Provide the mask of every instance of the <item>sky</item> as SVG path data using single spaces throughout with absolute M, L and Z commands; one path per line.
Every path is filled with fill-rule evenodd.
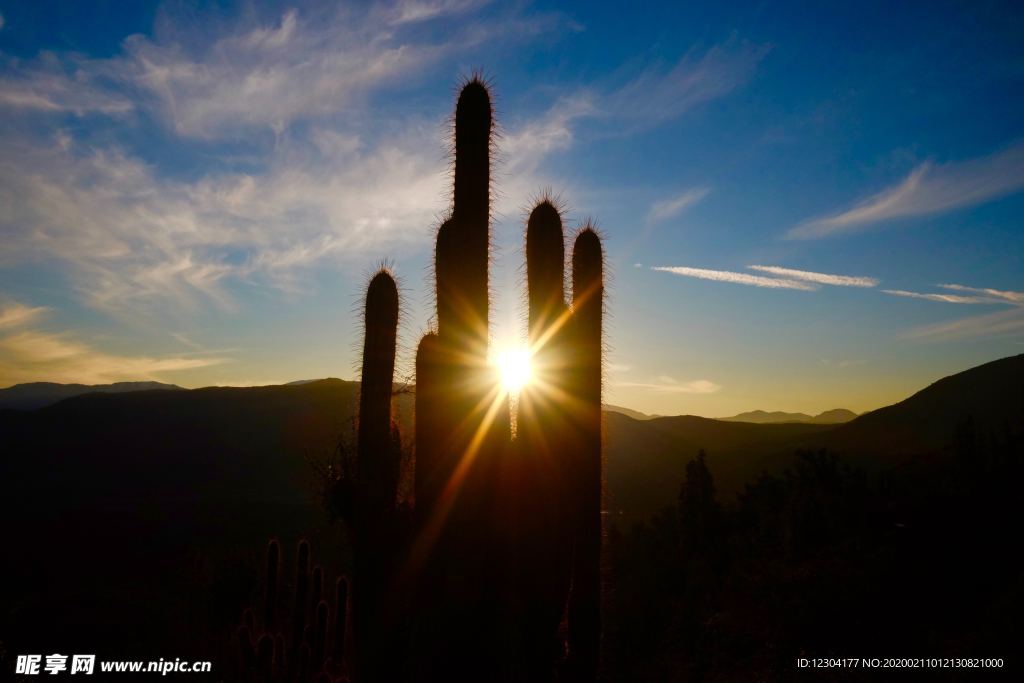
M 1018 3 L 633 3 L 554 3 L 412 0 L 392 4 L 140 2 L 0 2 L 0 387 L 31 381 L 99 383 L 150 379 L 186 386 L 271 384 L 320 377 L 357 378 L 361 299 L 368 277 L 382 262 L 394 269 L 402 287 L 399 375 L 410 379 L 415 344 L 431 324 L 430 271 L 434 234 L 450 203 L 449 150 L 454 99 L 461 80 L 479 71 L 492 83 L 497 116 L 492 334 L 498 346 L 523 338 L 523 227 L 531 202 L 550 192 L 564 208 L 567 233 L 592 218 L 602 231 L 608 264 L 605 400 L 651 413 L 723 416 L 754 409 L 814 412 L 840 407 L 860 412 L 897 402 L 944 376 L 1024 350 L 1024 8 Z

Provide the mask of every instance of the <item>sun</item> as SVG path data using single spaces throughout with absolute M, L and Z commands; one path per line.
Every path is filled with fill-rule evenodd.
M 500 375 L 501 384 L 504 391 L 511 394 L 516 394 L 531 382 L 533 376 L 529 350 L 522 348 L 503 350 L 497 357 L 497 365 Z

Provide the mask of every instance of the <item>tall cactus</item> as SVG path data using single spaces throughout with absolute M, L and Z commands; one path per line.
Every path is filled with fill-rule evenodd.
M 521 393 L 515 439 L 511 433 L 509 404 L 488 364 L 488 264 L 490 256 L 490 154 L 493 123 L 490 95 L 484 82 L 474 78 L 462 87 L 455 113 L 454 206 L 438 231 L 435 256 L 437 330 L 421 339 L 416 356 L 414 511 L 408 519 L 396 503 L 399 459 L 389 436 L 398 300 L 393 278 L 384 271 L 374 276 L 367 291 L 359 424 L 352 616 L 357 680 L 433 680 L 588 681 L 597 677 L 600 629 L 601 378 L 603 259 L 599 237 L 589 226 L 580 231 L 573 248 L 572 302 L 566 303 L 563 224 L 557 207 L 545 199 L 530 214 L 526 235 L 529 336 L 538 382 Z M 568 613 L 568 643 L 561 642 L 558 632 Z
M 398 290 L 393 277 L 382 269 L 371 280 L 367 291 L 364 323 L 365 329 L 357 443 L 356 490 L 354 545 L 353 608 L 356 619 L 353 624 L 356 645 L 357 666 L 367 672 L 365 679 L 393 680 L 394 640 L 395 607 L 389 601 L 389 590 L 396 568 L 395 510 L 401 454 L 393 448 L 391 406 L 399 308 Z
M 582 438 L 574 473 L 579 505 L 574 536 L 573 583 L 569 604 L 569 681 L 587 681 L 595 679 L 598 662 L 600 639 L 600 573 L 602 528 L 601 521 L 602 476 L 601 471 L 601 427 L 603 275 L 603 256 L 599 237 L 591 226 L 587 225 L 576 237 L 573 252 L 573 349 L 577 362 L 573 379 L 578 400 L 577 415 L 579 433 Z

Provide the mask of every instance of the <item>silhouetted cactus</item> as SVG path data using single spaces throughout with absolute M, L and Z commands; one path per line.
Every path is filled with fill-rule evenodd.
M 243 624 L 237 631 L 237 635 L 239 647 L 239 668 L 242 675 L 240 678 L 248 678 L 256 665 L 256 655 L 252 639 L 252 631 L 248 626 Z
M 293 594 L 282 596 L 282 587 L 278 580 L 281 557 L 280 543 L 273 539 L 268 545 L 266 568 L 268 576 L 260 602 L 265 607 L 272 604 L 278 617 L 259 626 L 252 609 L 244 610 L 241 625 L 235 633 L 237 665 L 233 680 L 245 681 L 306 683 L 324 676 L 329 680 L 345 673 L 344 645 L 347 635 L 347 620 L 349 592 L 347 577 L 339 576 L 335 582 L 336 592 L 331 597 L 322 565 L 317 565 L 310 571 L 312 557 L 309 542 L 301 539 L 296 548 Z M 280 610 L 281 603 L 291 603 L 291 611 Z M 321 599 L 310 602 L 317 593 Z
M 313 569 L 312 576 L 312 596 L 311 605 L 318 605 L 323 597 L 323 570 L 320 565 L 316 565 Z
M 392 584 L 397 569 L 396 506 L 400 458 L 400 451 L 395 448 L 391 416 L 392 384 L 395 360 L 399 306 L 397 286 L 389 273 L 381 269 L 371 280 L 367 291 L 364 322 L 365 333 L 359 406 L 354 521 L 353 607 L 356 617 L 354 624 L 358 665 L 367 672 L 378 672 L 381 680 L 393 679 L 396 663 L 394 626 L 396 618 Z
M 266 564 L 264 620 L 267 630 L 272 631 L 276 628 L 276 619 L 280 557 L 280 545 L 276 539 L 272 539 L 268 544 Z
M 315 626 L 312 637 L 313 641 L 311 644 L 312 660 L 315 662 L 324 662 L 327 651 L 327 647 L 329 608 L 326 601 L 321 600 L 317 605 L 315 620 Z
M 283 680 L 288 676 L 286 646 L 283 634 L 277 633 L 274 640 L 274 660 L 273 675 L 275 680 Z
M 270 681 L 273 675 L 273 638 L 269 633 L 264 633 L 258 640 L 256 648 L 256 668 L 260 676 L 263 680 Z
M 310 563 L 310 547 L 308 542 L 304 539 L 299 542 L 298 546 L 294 584 L 295 588 L 292 622 L 292 650 L 297 650 L 304 641 L 307 612 L 307 605 L 309 597 Z
M 421 338 L 416 357 L 414 513 L 411 520 L 397 502 L 399 456 L 392 442 L 391 402 L 398 307 L 397 287 L 384 270 L 370 281 L 366 302 L 354 523 L 353 623 L 357 682 L 384 680 L 594 680 L 597 674 L 600 639 L 601 470 L 601 380 L 603 257 L 597 233 L 588 225 L 577 236 L 573 250 L 572 307 L 565 301 L 564 240 L 561 216 L 551 201 L 541 201 L 529 216 L 526 239 L 530 342 L 539 381 L 520 396 L 516 439 L 512 440 L 508 403 L 488 363 L 488 283 L 492 109 L 486 84 L 475 78 L 462 87 L 455 113 L 454 206 L 438 232 L 435 254 L 437 330 Z M 568 613 L 568 643 L 560 641 L 560 625 Z
M 343 576 L 338 578 L 336 582 L 335 607 L 333 612 L 334 620 L 332 631 L 333 641 L 330 655 L 332 663 L 339 670 L 343 661 L 347 625 L 349 586 L 347 579 Z
M 579 517 L 574 532 L 573 583 L 568 612 L 569 636 L 569 681 L 589 681 L 595 678 L 598 664 L 600 640 L 601 549 L 602 529 L 601 520 L 602 466 L 601 451 L 602 326 L 604 281 L 603 272 L 603 256 L 599 238 L 591 226 L 587 225 L 576 237 L 573 253 L 573 353 L 577 360 L 572 384 L 576 387 L 578 431 L 581 441 L 574 473 Z

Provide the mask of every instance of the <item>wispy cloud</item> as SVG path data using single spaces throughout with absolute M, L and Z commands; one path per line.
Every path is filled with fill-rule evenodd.
M 928 341 L 950 341 L 964 339 L 1024 334 L 1024 307 L 1016 307 L 1012 309 L 935 324 L 916 327 L 903 333 L 901 338 Z
M 458 14 L 475 9 L 483 5 L 488 4 L 489 0 L 404 0 L 397 3 L 393 14 L 392 23 L 397 24 L 404 24 L 425 21 L 449 15 Z
M 596 111 L 593 97 L 585 92 L 559 98 L 546 112 L 539 116 L 522 122 L 517 126 L 505 132 L 500 141 L 500 151 L 505 167 L 503 171 L 508 174 L 514 174 L 535 163 L 534 160 L 543 158 L 551 152 L 567 150 L 574 141 L 573 123 L 581 118 L 593 115 Z
M 65 139 L 45 147 L 11 142 L 0 144 L 0 198 L 5 207 L 0 223 L 6 239 L 0 244 L 0 265 L 35 260 L 56 259 L 68 266 L 81 291 L 93 305 L 109 309 L 153 300 L 191 306 L 206 300 L 230 309 L 231 298 L 225 285 L 231 281 L 261 282 L 285 289 L 294 288 L 294 273 L 323 259 L 364 258 L 420 239 L 443 203 L 444 167 L 439 154 L 431 154 L 421 142 L 434 129 L 422 126 L 377 147 L 365 150 L 357 144 L 345 148 L 329 136 L 314 137 L 312 143 L 284 142 L 266 172 L 215 175 L 191 181 L 160 177 L 150 166 L 120 150 L 83 149 Z
M 124 115 L 134 110 L 135 106 L 131 100 L 113 90 L 109 82 L 105 82 L 97 65 L 102 63 L 77 56 L 61 57 L 53 53 L 44 53 L 37 59 L 24 64 L 7 60 L 2 66 L 8 74 L 0 75 L 0 108 L 38 112 L 67 112 L 81 116 L 89 114 Z
M 655 271 L 666 272 L 681 276 L 767 288 L 812 291 L 818 288 L 813 284 L 805 281 L 792 279 L 772 278 L 736 272 L 677 266 L 659 266 L 650 268 Z
M 374 13 L 363 15 L 340 9 L 337 16 L 300 15 L 296 9 L 289 9 L 274 28 L 259 26 L 220 37 L 205 49 L 184 50 L 178 45 L 165 45 L 137 35 L 125 41 L 126 55 L 120 66 L 125 78 L 144 88 L 179 134 L 196 137 L 220 135 L 249 126 L 265 126 L 280 130 L 297 119 L 335 114 L 369 91 L 418 72 L 436 61 L 446 45 L 397 40 L 376 22 Z
M 988 156 L 962 161 L 939 164 L 927 162 L 917 167 L 901 183 L 866 199 L 849 209 L 835 214 L 810 220 L 795 226 L 786 233 L 787 238 L 800 239 L 818 238 L 855 231 L 879 222 L 893 219 L 934 214 L 974 205 L 1024 189 L 1024 143 L 1016 143 Z
M 749 269 L 791 279 L 799 280 L 821 284 L 836 286 L 860 287 L 867 288 L 874 287 L 879 283 L 879 279 L 863 276 L 847 276 L 799 270 L 775 266 L 749 265 Z
M 131 35 L 113 57 L 94 59 L 75 53 L 50 53 L 0 64 L 0 106 L 54 115 L 53 137 L 7 135 L 0 142 L 0 233 L 0 266 L 26 262 L 59 264 L 88 304 L 109 311 L 164 310 L 169 303 L 188 309 L 211 304 L 231 311 L 238 285 L 270 286 L 291 292 L 302 291 L 308 269 L 329 259 L 363 261 L 416 248 L 445 206 L 447 184 L 442 122 L 395 114 L 368 129 L 363 120 L 368 100 L 399 83 L 412 81 L 443 60 L 451 62 L 483 42 L 515 41 L 558 26 L 550 17 L 539 17 L 530 33 L 507 30 L 507 23 L 470 15 L 484 3 L 478 0 L 410 0 L 387 7 L 306 6 L 270 17 L 259 10 L 199 25 L 192 16 L 165 11 L 153 36 Z M 498 215 L 516 212 L 524 198 L 552 181 L 543 172 L 545 160 L 575 144 L 577 123 L 587 117 L 618 123 L 644 109 L 657 110 L 658 121 L 725 94 L 745 83 L 767 48 L 734 39 L 705 50 L 693 50 L 668 67 L 649 67 L 624 86 L 583 88 L 559 98 L 548 111 L 506 126 L 498 143 Z M 170 136 L 214 159 L 199 176 L 168 169 L 120 137 L 120 116 L 163 125 Z M 78 126 L 59 127 L 67 113 L 113 115 L 119 118 L 98 137 Z M 697 187 L 657 208 L 656 215 L 667 219 L 707 193 Z M 465 20 L 451 31 L 438 32 L 418 24 L 454 14 Z M 241 143 L 244 163 L 227 159 Z M 273 136 L 252 135 L 259 127 L 273 131 Z M 575 189 L 562 183 L 559 188 L 569 197 Z M 637 97 L 646 97 L 648 106 L 636 107 Z M 515 21 L 518 10 L 501 11 Z
M 650 390 L 658 393 L 699 394 L 707 394 L 719 392 L 722 387 L 714 382 L 704 379 L 681 381 L 669 376 L 659 376 L 653 382 L 617 382 L 615 386 L 637 388 Z
M 677 216 L 685 210 L 699 202 L 709 194 L 710 188 L 705 187 L 689 188 L 677 196 L 655 202 L 651 207 L 648 213 L 648 222 L 657 222 L 669 219 Z
M 247 142 L 245 163 L 210 163 L 201 177 L 172 173 L 119 144 L 116 129 L 100 144 L 70 127 L 47 140 L 10 135 L 0 141 L 1 264 L 55 261 L 67 269 L 74 286 L 91 305 L 108 310 L 172 304 L 190 308 L 209 303 L 230 310 L 234 305 L 233 286 L 243 282 L 301 292 L 308 268 L 327 260 L 360 261 L 417 247 L 445 206 L 448 185 L 443 122 L 398 113 L 367 128 L 363 95 L 378 92 L 484 40 L 519 40 L 494 35 L 499 23 L 481 24 L 472 17 L 447 33 L 414 29 L 418 21 L 471 12 L 483 3 L 475 1 L 425 0 L 385 8 L 339 9 L 330 6 L 289 10 L 270 21 L 253 11 L 236 20 L 195 27 L 194 20 L 166 15 L 154 37 L 131 36 L 114 58 L 95 60 L 74 54 L 47 55 L 0 67 L 0 104 L 51 112 L 106 113 L 146 112 L 181 138 L 202 138 L 203 154 L 217 157 L 219 146 L 261 126 L 275 130 L 273 146 Z M 498 150 L 501 157 L 506 211 L 545 183 L 538 169 L 546 158 L 573 145 L 573 122 L 595 110 L 588 93 L 563 97 L 549 111 L 506 128 Z M 542 17 L 539 31 L 552 24 Z
M 0 386 L 44 379 L 48 381 L 90 384 L 132 380 L 157 380 L 167 373 L 204 367 L 226 362 L 224 358 L 192 358 L 114 355 L 97 350 L 64 334 L 55 334 L 29 330 L 0 338 Z
M 606 104 L 609 113 L 627 119 L 657 123 L 675 118 L 694 107 L 729 94 L 750 80 L 758 64 L 771 49 L 765 45 L 757 45 L 734 38 L 703 51 L 693 48 L 668 69 L 663 65 L 653 65 L 646 68 L 628 83 L 607 95 Z
M 5 64 L 10 75 L 0 77 L 0 107 L 56 112 L 117 114 L 143 110 L 169 125 L 179 136 L 208 140 L 246 135 L 254 128 L 269 128 L 279 134 L 295 122 L 331 118 L 360 109 L 365 99 L 373 93 L 420 75 L 440 62 L 485 41 L 518 40 L 521 32 L 498 30 L 499 23 L 485 24 L 469 21 L 442 34 L 414 30 L 414 25 L 429 19 L 470 12 L 485 3 L 474 0 L 425 0 L 402 2 L 390 8 L 345 6 L 326 3 L 290 9 L 271 19 L 257 11 L 245 13 L 237 21 L 197 23 L 193 17 L 165 10 L 157 37 L 136 34 L 124 39 L 121 53 L 101 60 L 74 53 L 43 53 L 35 59 Z
M 1024 332 L 1024 292 L 1020 292 L 968 286 L 957 284 L 938 284 L 941 289 L 965 294 L 925 293 L 900 290 L 881 290 L 892 295 L 955 304 L 982 304 L 1012 306 L 1011 310 L 964 318 L 946 322 L 915 327 L 901 334 L 902 338 L 919 340 L 940 341 L 997 336 Z
M 369 92 L 421 71 L 458 44 L 459 36 L 450 36 L 446 42 L 404 40 L 387 30 L 388 19 L 371 10 L 361 13 L 349 8 L 337 10 L 338 16 L 322 16 L 322 11 L 301 14 L 293 8 L 283 13 L 276 25 L 243 26 L 206 44 L 184 48 L 180 43 L 161 43 L 136 34 L 125 41 L 125 56 L 108 66 L 122 79 L 140 88 L 180 135 L 207 138 L 254 126 L 265 126 L 279 130 L 298 119 L 328 115 L 344 111 Z
M 950 291 L 966 293 L 964 294 L 925 293 L 901 290 L 881 290 L 886 293 L 897 296 L 960 304 L 1004 304 L 1024 307 L 1024 292 L 1002 290 L 974 287 L 957 284 L 938 284 L 937 287 Z
M 46 307 L 32 307 L 14 302 L 0 308 L 0 328 L 21 326 L 31 323 L 50 310 Z
M 959 291 L 983 295 L 997 299 L 1001 299 L 1013 304 L 1024 305 L 1024 292 L 1009 291 L 986 288 L 978 288 L 955 284 L 939 284 L 938 287 L 952 291 Z
M 902 290 L 887 290 L 880 290 L 889 295 L 902 297 L 957 304 L 984 304 L 1001 303 L 998 299 L 990 297 L 968 296 L 937 293 L 924 293 Z

